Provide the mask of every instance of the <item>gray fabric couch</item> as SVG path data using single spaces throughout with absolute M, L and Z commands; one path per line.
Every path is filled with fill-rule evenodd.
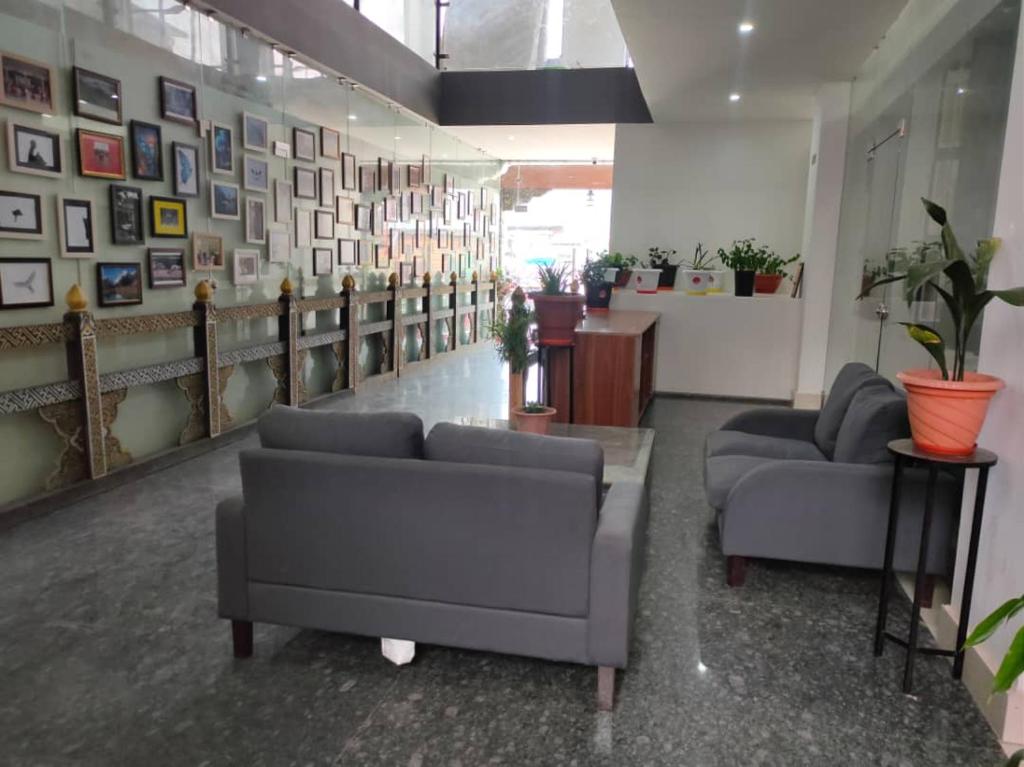
M 841 370 L 820 412 L 761 407 L 738 415 L 707 437 L 705 461 L 705 488 L 709 504 L 716 509 L 722 549 L 727 558 L 727 581 L 734 586 L 743 582 L 747 557 L 882 569 L 894 464 L 885 447 L 890 440 L 909 436 L 905 397 L 864 364 L 850 363 Z M 960 501 L 959 483 L 952 477 L 940 475 L 927 564 L 929 574 L 946 574 L 951 566 Z M 901 512 L 894 561 L 895 569 L 908 571 L 916 569 L 925 491 L 925 473 L 909 468 L 904 476 Z
M 236 657 L 252 654 L 252 622 L 263 622 L 529 656 L 599 666 L 599 702 L 611 706 L 615 669 L 626 667 L 644 552 L 647 509 L 646 490 L 640 483 L 616 483 L 603 493 L 603 451 L 595 442 L 440 424 L 424 440 L 422 423 L 416 415 L 395 413 L 361 415 L 318 412 L 275 406 L 258 421 L 261 447 L 240 453 L 243 495 L 218 504 L 216 516 L 219 615 L 231 620 Z

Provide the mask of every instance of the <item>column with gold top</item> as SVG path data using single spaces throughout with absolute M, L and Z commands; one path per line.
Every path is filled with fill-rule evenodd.
M 340 324 L 346 335 L 345 341 L 346 345 L 345 366 L 347 375 L 346 388 L 356 391 L 359 377 L 359 364 L 358 357 L 360 341 L 359 335 L 358 306 L 356 291 L 356 281 L 350 272 L 343 278 L 341 295 L 347 299 L 345 305 L 341 310 Z
M 107 475 L 107 463 L 103 425 L 102 401 L 97 359 L 97 343 L 95 322 L 93 316 L 87 309 L 88 304 L 83 292 L 78 284 L 74 284 L 67 292 L 65 298 L 69 311 L 63 316 L 66 332 L 66 355 L 69 380 L 76 382 L 81 386 L 82 429 L 79 442 L 85 451 L 89 477 L 94 479 Z
M 297 302 L 290 279 L 286 276 L 280 286 L 281 293 L 279 297 L 282 313 L 279 319 L 279 341 L 285 342 L 286 372 L 287 370 L 285 401 L 289 406 L 298 406 L 300 402 L 300 389 L 299 382 L 302 372 L 299 367 L 300 361 L 297 344 L 299 332 L 299 314 L 297 310 Z
M 217 437 L 221 432 L 221 414 L 220 409 L 221 399 L 218 357 L 218 343 L 216 311 L 214 301 L 214 288 L 208 280 L 201 280 L 196 286 L 194 293 L 196 300 L 192 306 L 198 315 L 198 322 L 194 330 L 194 347 L 196 356 L 204 359 L 204 371 L 207 437 Z

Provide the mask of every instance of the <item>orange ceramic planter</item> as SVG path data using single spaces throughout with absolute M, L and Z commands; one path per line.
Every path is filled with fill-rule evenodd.
M 761 294 L 772 294 L 776 293 L 783 279 L 783 275 L 777 274 L 764 274 L 758 273 L 755 277 L 755 292 Z
M 898 373 L 897 377 L 907 390 L 909 419 L 914 443 L 921 450 L 948 455 L 967 455 L 973 452 L 987 413 L 989 402 L 996 392 L 1005 386 L 1005 382 L 996 377 L 979 373 L 966 372 L 964 381 L 944 381 L 939 370 L 915 369 Z
M 557 411 L 555 408 L 546 407 L 543 413 L 528 413 L 519 408 L 512 409 L 513 420 L 516 431 L 530 433 L 545 435 L 548 433 L 550 423 Z

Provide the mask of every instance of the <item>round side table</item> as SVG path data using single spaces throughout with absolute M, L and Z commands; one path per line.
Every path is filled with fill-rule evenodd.
M 916 447 L 910 438 L 890 441 L 887 446 L 895 461 L 875 638 L 874 655 L 881 656 L 886 638 L 907 649 L 903 683 L 903 693 L 912 691 L 914 658 L 917 653 L 953 657 L 953 678 L 961 679 L 964 659 L 962 648 L 968 632 L 971 602 L 989 469 L 999 460 L 995 453 L 981 448 L 966 456 L 950 456 L 926 452 Z M 939 470 L 957 475 L 961 489 L 967 469 L 979 469 L 978 477 L 955 650 L 948 650 L 917 647 L 921 605 L 924 588 L 936 483 Z M 928 473 L 909 637 L 905 639 L 885 631 L 893 575 L 893 561 L 899 514 L 903 469 L 907 466 L 926 466 Z

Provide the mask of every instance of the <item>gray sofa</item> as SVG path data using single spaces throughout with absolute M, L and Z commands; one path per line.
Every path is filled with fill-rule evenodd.
M 852 363 L 842 368 L 820 412 L 763 407 L 739 414 L 706 438 L 705 488 L 710 505 L 717 510 L 721 545 L 727 560 L 727 581 L 731 587 L 744 583 L 746 559 L 752 557 L 878 569 L 882 568 L 890 502 L 893 462 L 885 447 L 889 440 L 909 436 L 905 397 L 864 364 Z M 950 476 L 939 476 L 927 564 L 928 574 L 946 574 L 950 568 L 960 501 L 959 483 Z M 908 571 L 916 569 L 924 502 L 925 473 L 911 469 L 905 472 L 894 563 L 895 569 Z
M 602 490 L 603 452 L 595 442 L 440 424 L 424 439 L 422 422 L 414 414 L 347 414 L 318 412 L 275 406 L 258 421 L 261 447 L 240 453 L 243 495 L 218 504 L 216 516 L 219 615 L 231 620 L 236 657 L 252 655 L 252 622 L 263 622 L 529 656 L 599 666 L 599 704 L 611 707 L 616 669 L 626 666 L 644 551 L 647 505 L 643 484 L 622 482 Z

